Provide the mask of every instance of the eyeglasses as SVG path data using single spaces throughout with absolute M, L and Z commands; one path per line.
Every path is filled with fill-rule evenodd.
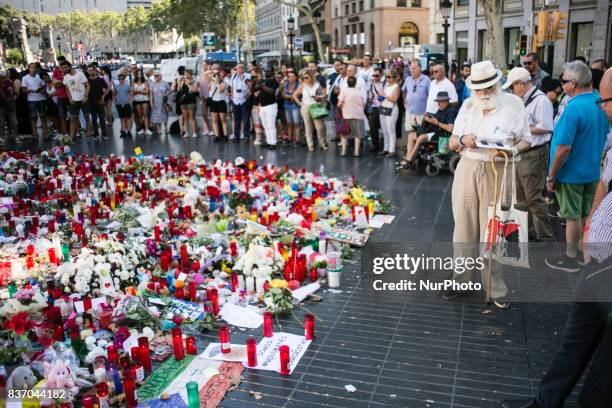
M 525 66 L 529 66 L 533 64 L 535 62 L 533 61 L 524 61 L 523 64 Z
M 377 74 L 373 74 L 372 77 L 377 78 L 381 76 Z
M 561 78 L 560 81 L 563 86 L 565 84 L 573 81 L 574 80 L 568 80 Z
M 306 76 L 305 76 L 300 79 L 304 80 L 308 80 L 310 78 Z
M 612 97 L 608 97 L 610 98 L 600 98 L 595 101 L 596 104 L 601 108 L 608 102 L 612 101 Z

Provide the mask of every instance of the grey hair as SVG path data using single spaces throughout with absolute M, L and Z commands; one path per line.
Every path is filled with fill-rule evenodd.
M 433 67 L 437 67 L 441 68 L 442 71 L 444 75 L 446 74 L 446 70 L 443 64 L 437 64 L 433 65 Z
M 576 87 L 581 88 L 587 88 L 591 86 L 592 77 L 590 68 L 586 64 L 581 61 L 573 61 L 565 64 L 564 67 L 565 79 L 573 81 L 576 83 Z

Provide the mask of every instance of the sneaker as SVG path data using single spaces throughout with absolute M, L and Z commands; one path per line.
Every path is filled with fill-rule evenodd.
M 510 302 L 504 297 L 501 297 L 493 299 L 493 303 L 497 308 L 502 309 L 506 309 L 510 307 Z
M 254 141 L 253 145 L 257 146 L 261 146 L 262 145 L 262 141 L 258 140 Z
M 194 139 L 198 137 L 198 134 L 197 133 L 193 133 L 192 136 L 193 140 Z
M 151 135 L 154 133 L 150 130 L 148 129 L 143 132 L 147 135 Z
M 277 145 L 276 147 L 276 144 L 268 144 L 267 147 L 268 149 L 272 150 L 276 149 Z
M 580 266 L 575 258 L 571 258 L 566 255 L 561 256 L 553 258 L 545 258 L 545 262 L 548 267 L 559 270 L 572 273 L 578 272 L 580 270 Z
M 61 141 L 64 136 L 63 134 L 56 134 L 53 138 L 52 140 L 57 141 Z
M 145 133 L 144 129 L 140 129 L 142 130 L 137 131 L 138 136 L 139 135 L 143 135 Z
M 120 138 L 124 138 L 126 137 L 126 133 L 123 131 L 121 131 L 120 134 Z
M 235 138 L 234 134 L 232 134 L 229 136 L 229 140 L 233 140 L 231 141 L 235 140 Z

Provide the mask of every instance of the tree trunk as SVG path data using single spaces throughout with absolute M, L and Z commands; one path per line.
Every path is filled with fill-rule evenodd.
M 313 14 L 307 14 L 307 15 L 311 24 L 315 38 L 318 54 L 320 64 L 321 63 L 327 64 L 327 56 L 324 50 L 323 42 L 322 41 L 320 32 L 319 27 Z
M 504 39 L 504 32 L 502 24 L 502 0 L 479 0 L 479 3 L 483 6 L 485 19 L 487 28 L 486 37 L 487 55 L 483 58 L 488 58 L 500 69 L 506 66 L 506 61 Z
M 245 60 L 249 62 L 253 60 L 252 50 L 250 37 L 249 16 L 249 12 L 248 7 L 249 3 L 248 0 L 243 0 L 244 27 L 244 33 L 245 37 L 244 40 L 244 44 Z
M 226 20 L 225 26 L 226 50 L 229 53 L 231 50 L 231 34 L 232 25 L 230 17 L 228 16 Z

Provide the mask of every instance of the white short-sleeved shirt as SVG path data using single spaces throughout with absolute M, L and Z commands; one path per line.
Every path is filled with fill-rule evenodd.
M 46 84 L 45 84 L 43 80 L 36 75 L 32 76 L 29 74 L 22 78 L 21 86 L 26 89 L 30 91 L 36 91 L 41 88 L 44 88 Z M 31 92 L 27 94 L 27 100 L 31 102 L 42 101 L 46 99 L 45 95 L 41 93 L 37 92 Z
M 438 104 L 435 100 L 439 92 L 447 92 L 450 99 L 450 103 L 455 103 L 459 100 L 454 85 L 449 79 L 445 78 L 440 81 L 432 80 L 429 86 L 429 90 L 427 102 L 426 112 L 434 114 L 439 110 Z
M 528 117 L 522 99 L 514 95 L 502 91 L 498 108 L 485 115 L 480 107 L 475 104 L 473 98 L 467 99 L 461 107 L 454 124 L 453 133 L 459 137 L 463 135 L 474 134 L 477 139 L 483 139 L 494 134 L 501 135 L 506 135 L 506 143 L 513 146 L 521 140 L 525 140 L 532 144 L 533 140 L 527 119 Z M 461 153 L 470 159 L 489 161 L 490 157 L 488 149 L 478 148 L 467 148 Z
M 533 89 L 526 93 L 523 97 L 524 104 L 530 101 L 525 107 L 529 125 L 538 129 L 552 131 L 554 127 L 553 121 L 554 115 L 554 111 L 552 103 L 544 93 L 533 86 Z M 533 140 L 532 147 L 540 146 L 550 141 L 551 134 L 547 134 L 545 135 L 532 135 Z
M 318 102 L 313 97 L 317 95 L 317 91 L 319 90 L 320 86 L 316 80 L 312 86 L 310 86 L 305 83 L 302 84 L 302 92 L 301 90 L 302 98 L 302 103 L 307 106 L 311 105 Z
M 232 91 L 231 101 L 236 105 L 240 105 L 244 104 L 247 100 L 250 94 L 249 87 L 246 81 L 250 80 L 250 75 L 244 72 L 241 78 L 238 74 L 233 74 L 229 81 L 229 85 Z
M 85 84 L 87 83 L 87 79 L 84 74 L 80 71 L 75 71 L 75 74 L 70 74 L 64 75 L 63 83 L 68 89 L 70 93 L 73 102 L 79 102 L 84 100 L 86 96 L 85 94 L 86 90 Z

